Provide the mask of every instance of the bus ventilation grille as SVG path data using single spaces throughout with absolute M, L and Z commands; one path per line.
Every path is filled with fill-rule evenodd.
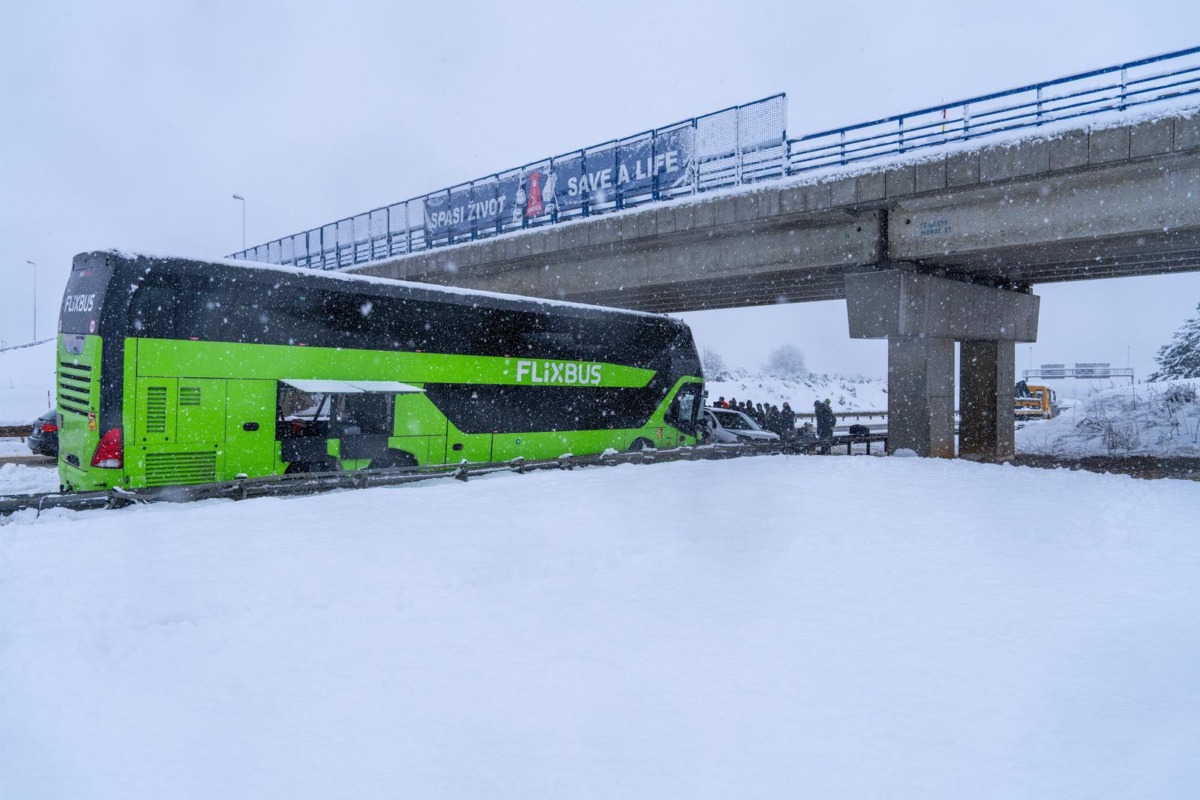
M 181 407 L 197 407 L 201 405 L 201 391 L 200 387 L 180 387 L 179 394 L 179 402 Z
M 163 387 L 151 387 L 147 389 L 146 410 L 146 432 L 150 434 L 162 434 L 166 432 L 167 420 L 167 389 Z
M 58 406 L 61 411 L 84 415 L 88 413 L 91 407 L 91 376 L 92 368 L 89 366 L 60 362 L 58 374 Z
M 146 485 L 153 486 L 212 482 L 216 481 L 216 453 L 212 451 L 188 453 L 146 453 Z

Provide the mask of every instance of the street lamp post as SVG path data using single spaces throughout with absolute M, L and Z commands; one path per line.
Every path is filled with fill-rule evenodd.
M 26 263 L 34 267 L 33 278 L 33 337 L 32 341 L 37 342 L 36 333 L 36 309 L 37 303 L 36 280 L 36 263 L 28 259 Z
M 242 250 L 246 251 L 246 202 L 244 197 L 238 194 L 233 194 L 231 198 L 241 201 L 242 207 Z

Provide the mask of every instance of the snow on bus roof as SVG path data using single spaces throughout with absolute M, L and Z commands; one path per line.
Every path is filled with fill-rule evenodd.
M 307 276 L 316 276 L 348 282 L 369 283 L 391 286 L 401 286 L 462 297 L 477 297 L 531 303 L 562 308 L 573 308 L 583 310 L 603 310 L 638 316 L 679 321 L 666 315 L 629 309 L 481 290 L 475 290 L 451 286 L 370 276 L 340 271 L 329 271 L 226 258 L 203 258 L 188 256 L 126 251 L 114 248 L 95 252 L 110 254 L 128 260 L 144 259 L 165 261 L 174 260 L 213 264 L 239 268 Z

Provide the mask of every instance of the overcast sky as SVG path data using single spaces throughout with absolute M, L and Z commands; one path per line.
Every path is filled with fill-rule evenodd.
M 866 120 L 1200 44 L 1200 3 L 1190 0 L 1114 3 L 1011 0 L 1005 3 L 921 2 L 799 4 L 792 2 L 416 3 L 378 2 L 66 2 L 13 4 L 0 27 L 0 271 L 0 339 L 10 345 L 31 340 L 35 261 L 39 339 L 50 336 L 73 254 L 105 247 L 214 258 L 242 248 L 242 206 L 232 194 L 246 197 L 248 244 L 253 245 L 492 172 L 778 92 L 789 94 L 789 136 Z M 1036 286 L 1043 300 L 1039 343 L 1018 346 L 1018 367 L 1045 362 L 1106 361 L 1148 372 L 1154 352 L 1200 303 L 1200 273 L 1179 276 Z M 884 375 L 886 343 L 848 340 L 843 302 L 687 314 L 701 343 L 713 346 L 732 364 L 756 368 L 777 344 L 795 343 L 817 371 Z

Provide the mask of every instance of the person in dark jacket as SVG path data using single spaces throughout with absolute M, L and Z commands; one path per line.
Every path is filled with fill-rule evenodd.
M 818 439 L 823 443 L 820 452 L 829 454 L 830 448 L 828 443 L 831 439 L 836 422 L 836 417 L 832 411 L 830 400 L 823 402 L 815 400 L 814 409 L 816 418 Z
M 796 433 L 795 422 L 795 415 L 792 410 L 789 403 L 785 401 L 782 406 L 779 413 L 779 420 L 780 434 L 784 439 L 789 441 L 795 438 Z

